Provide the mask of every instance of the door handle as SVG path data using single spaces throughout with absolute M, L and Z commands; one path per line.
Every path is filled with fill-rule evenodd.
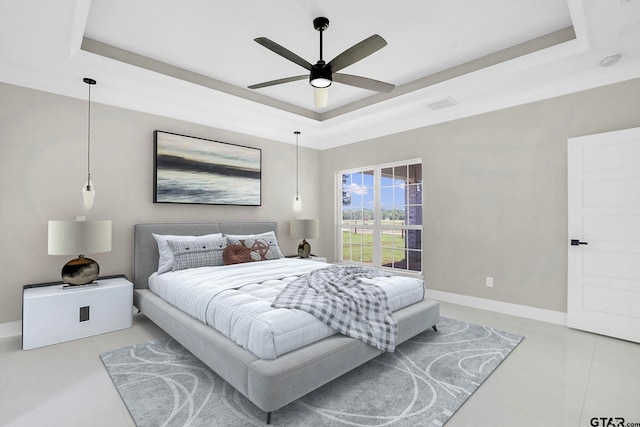
M 573 246 L 586 245 L 588 244 L 588 242 L 584 242 L 580 241 L 577 239 L 572 239 L 570 244 Z

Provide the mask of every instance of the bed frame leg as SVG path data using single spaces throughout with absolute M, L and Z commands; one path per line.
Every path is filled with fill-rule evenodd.
M 436 325 L 433 325 L 432 328 L 434 331 L 434 332 L 438 332 L 437 327 Z
M 272 412 L 267 412 L 267 419 L 266 424 L 269 425 L 271 421 L 271 416 Z

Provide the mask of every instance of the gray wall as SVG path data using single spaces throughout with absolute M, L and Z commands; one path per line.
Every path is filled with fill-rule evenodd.
M 291 145 L 99 104 L 93 104 L 92 173 L 97 188 L 96 209 L 87 215 L 81 208 L 80 189 L 86 173 L 86 102 L 0 83 L 0 272 L 0 323 L 21 318 L 21 291 L 24 284 L 56 280 L 67 257 L 47 255 L 47 221 L 53 219 L 74 219 L 76 215 L 113 220 L 113 251 L 95 256 L 105 274 L 131 274 L 132 228 L 134 223 L 155 221 L 278 220 L 281 242 L 286 252 L 295 253 L 296 242 L 288 238 L 288 221 L 295 217 L 290 205 L 295 189 L 295 148 Z M 304 208 L 299 217 L 314 217 L 322 205 L 321 216 L 322 240 L 313 243 L 314 252 L 335 259 L 334 214 L 334 171 L 342 169 L 421 157 L 424 165 L 424 268 L 426 285 L 433 289 L 565 312 L 566 308 L 566 198 L 566 138 L 640 126 L 640 79 L 320 152 L 301 148 L 301 168 L 311 178 L 300 181 Z M 248 207 L 152 204 L 152 131 L 157 129 L 234 143 L 263 149 L 263 207 Z M 495 276 L 495 288 L 484 287 L 485 276 Z
M 566 186 L 567 138 L 640 126 L 640 80 L 636 80 L 441 124 L 328 150 L 321 152 L 321 196 L 324 256 L 335 258 L 335 231 L 330 233 L 330 225 L 334 223 L 334 173 L 338 170 L 421 157 L 423 161 L 424 203 L 423 271 L 427 287 L 448 292 L 565 312 L 567 300 L 567 190 Z M 495 284 L 492 289 L 485 286 L 485 276 L 494 276 Z
M 21 287 L 26 284 L 59 280 L 62 265 L 72 257 L 47 255 L 47 221 L 55 219 L 73 220 L 78 215 L 85 215 L 89 219 L 109 219 L 113 221 L 112 252 L 92 256 L 101 265 L 101 275 L 124 273 L 131 277 L 133 225 L 139 222 L 168 221 L 232 221 L 274 220 L 279 222 L 280 240 L 285 253 L 297 253 L 297 241 L 289 239 L 289 220 L 295 217 L 292 206 L 295 189 L 295 146 L 156 116 L 92 103 L 92 175 L 97 189 L 95 210 L 89 213 L 83 212 L 80 193 L 86 174 L 87 101 L 75 99 L 0 83 L 0 275 L 0 323 L 21 319 Z M 156 129 L 243 145 L 262 149 L 262 207 L 246 207 L 153 204 L 153 133 Z M 299 186 L 304 209 L 298 217 L 313 217 L 319 207 L 319 154 L 317 150 L 300 148 L 300 167 L 306 174 Z M 316 251 L 322 252 L 319 242 L 311 241 Z

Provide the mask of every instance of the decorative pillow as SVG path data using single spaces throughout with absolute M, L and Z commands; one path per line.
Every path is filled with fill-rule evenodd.
M 158 269 L 158 274 L 160 274 L 172 270 L 174 257 L 172 251 L 167 242 L 170 239 L 175 241 L 184 240 L 196 240 L 201 239 L 205 240 L 218 238 L 222 238 L 222 234 L 218 233 L 200 236 L 169 235 L 161 235 L 153 233 L 153 235 L 158 245 L 159 258 Z
M 250 256 L 253 261 L 263 261 L 268 260 L 277 259 L 267 240 L 263 239 L 248 239 L 244 240 L 241 240 L 241 242 L 244 246 L 250 250 Z
M 266 241 L 272 254 L 272 258 L 268 259 L 277 259 L 284 258 L 284 256 L 279 248 L 277 239 L 275 233 L 272 231 L 263 233 L 250 235 L 225 235 L 228 239 L 230 244 L 236 245 L 241 244 L 241 240 L 252 240 L 261 239 Z
M 230 244 L 225 248 L 223 252 L 223 256 L 224 264 L 227 265 L 243 263 L 250 262 L 252 261 L 250 249 L 241 244 Z
M 227 246 L 227 242 L 226 238 L 216 238 L 218 239 L 201 240 L 168 240 L 167 242 L 173 253 L 174 257 L 172 271 L 209 266 L 219 266 L 224 265 L 223 258 L 223 251 Z
M 268 243 L 265 239 L 246 239 L 244 240 L 240 240 L 240 244 L 234 244 L 228 245 L 223 254 L 224 261 L 225 265 L 249 262 L 277 259 Z

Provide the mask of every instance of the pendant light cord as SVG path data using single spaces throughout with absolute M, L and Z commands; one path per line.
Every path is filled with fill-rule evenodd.
M 91 127 L 91 84 L 89 84 L 88 103 L 88 136 L 87 165 L 87 169 L 88 175 L 87 186 L 90 187 L 90 181 L 91 183 L 90 176 L 90 159 Z
M 300 131 L 293 131 L 296 136 L 296 199 L 300 198 L 299 197 L 299 151 L 298 136 L 299 138 Z
M 90 168 L 90 156 L 91 134 L 91 86 L 96 84 L 96 80 L 89 78 L 83 78 L 83 81 L 89 86 L 88 95 L 88 116 L 87 147 L 87 176 L 88 174 L 87 183 L 87 190 L 91 190 L 91 186 L 90 181 L 91 183 Z

